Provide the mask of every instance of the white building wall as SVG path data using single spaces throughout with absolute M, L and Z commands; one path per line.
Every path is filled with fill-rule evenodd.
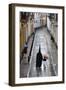
M 47 27 L 50 32 L 51 32 L 51 23 L 48 17 L 47 18 Z
M 54 39 L 58 46 L 58 27 L 56 26 L 57 22 L 55 20 L 53 24 L 52 23 L 49 18 L 48 16 L 47 18 L 47 27 L 50 32 L 54 38 Z
M 40 21 L 40 17 L 39 13 L 35 13 L 34 18 L 34 28 L 40 27 L 41 26 Z

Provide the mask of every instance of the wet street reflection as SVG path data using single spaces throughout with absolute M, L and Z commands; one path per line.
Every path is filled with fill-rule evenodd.
M 25 12 L 21 12 L 20 15 L 20 78 L 25 77 L 41 77 L 56 76 L 58 75 L 58 15 L 54 13 L 55 14 L 43 13 L 35 13 Z M 41 55 L 40 54 L 38 59 L 38 54 L 40 51 Z
M 37 77 L 50 76 L 54 76 L 58 74 L 56 73 L 55 75 L 55 70 L 57 72 L 54 68 L 53 66 L 54 62 L 53 64 L 51 59 L 53 58 L 51 58 L 52 56 L 53 47 L 54 47 L 56 46 L 51 47 L 53 46 L 51 46 L 52 42 L 50 36 L 48 33 L 47 29 L 46 31 L 47 28 L 43 28 L 38 30 L 37 29 L 35 36 L 33 47 L 32 51 L 31 60 L 31 64 L 29 68 L 30 68 L 28 73 L 28 77 Z M 41 68 L 36 68 L 36 57 L 37 53 L 39 50 L 39 44 L 41 47 L 41 52 L 43 57 L 46 53 L 48 55 L 48 59 L 46 61 L 42 61 L 42 63 Z M 54 52 L 53 52 L 55 59 L 54 57 L 56 64 L 57 62 L 57 55 L 56 57 L 57 53 L 55 53 L 57 52 L 56 48 L 54 48 L 55 51 L 56 52 Z

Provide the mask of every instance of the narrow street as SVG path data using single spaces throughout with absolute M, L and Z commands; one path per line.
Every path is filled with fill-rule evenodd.
M 25 13 L 21 12 L 20 25 L 21 25 L 20 30 L 20 78 L 27 77 L 27 78 L 30 77 L 42 77 L 57 76 L 58 74 L 58 15 L 56 14 L 46 13 L 48 14 L 44 13 L 37 13 L 23 12 Z M 41 68 L 36 68 L 36 57 L 39 50 L 39 47 L 40 45 L 42 57 L 44 58 L 44 56 L 45 56 L 49 57 L 45 60 L 47 61 L 43 61 L 42 59 L 42 63 Z M 41 64 L 40 61 L 39 63 Z M 26 46 L 28 47 L 25 47 Z
M 32 52 L 31 56 L 29 69 L 28 72 L 27 77 L 37 77 L 52 76 L 56 76 L 57 74 L 57 51 L 55 46 L 51 40 L 50 36 L 47 30 L 47 28 L 43 27 L 45 28 L 38 29 L 35 34 L 34 44 L 33 45 Z M 42 61 L 42 65 L 40 69 L 36 69 L 36 55 L 39 49 L 39 44 L 41 47 L 41 52 L 43 56 L 46 54 L 48 55 L 48 58 L 46 62 L 44 61 Z M 55 67 L 56 65 L 56 69 Z

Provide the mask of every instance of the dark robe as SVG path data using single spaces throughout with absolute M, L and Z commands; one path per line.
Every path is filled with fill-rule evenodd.
M 37 53 L 36 60 L 36 67 L 41 67 L 42 63 L 42 55 L 40 51 Z

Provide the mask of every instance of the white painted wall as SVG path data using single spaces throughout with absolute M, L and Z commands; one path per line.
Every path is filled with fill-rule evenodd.
M 40 27 L 41 26 L 40 21 L 40 17 L 39 13 L 35 13 L 34 16 L 34 28 Z
M 49 30 L 50 32 L 51 30 L 51 23 L 49 19 L 49 17 L 47 17 L 47 27 Z
M 58 46 L 58 33 L 57 35 L 58 31 L 58 27 L 51 25 L 52 24 L 48 16 L 47 18 L 47 27 L 50 32 L 53 36 L 55 40 L 55 41 L 57 44 Z

